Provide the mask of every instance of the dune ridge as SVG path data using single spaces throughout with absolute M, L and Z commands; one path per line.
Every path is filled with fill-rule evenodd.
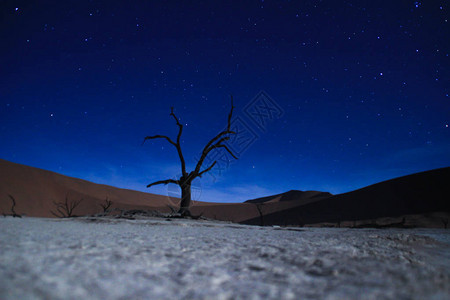
M 404 218 L 410 214 L 408 226 L 439 227 L 450 218 L 449 210 L 447 206 L 450 190 L 448 183 L 450 176 L 450 167 L 405 176 L 389 180 L 347 193 L 335 195 L 325 192 L 292 190 L 284 193 L 248 200 L 243 203 L 224 203 L 193 201 L 191 211 L 195 214 L 214 219 L 254 225 L 280 225 L 301 226 L 315 224 L 339 225 L 350 226 L 357 221 L 374 222 L 378 219 L 383 218 L 399 224 L 399 217 Z M 16 199 L 15 211 L 19 214 L 36 217 L 54 217 L 51 211 L 55 209 L 54 202 L 63 202 L 66 196 L 71 200 L 83 200 L 73 213 L 77 215 L 92 215 L 103 211 L 100 205 L 107 198 L 113 202 L 112 208 L 127 210 L 131 209 L 154 210 L 162 212 L 170 212 L 169 206 L 177 208 L 180 199 L 166 196 L 113 187 L 63 175 L 49 171 L 15 163 L 0 159 L 0 213 L 6 214 L 10 213 L 11 205 L 10 194 Z

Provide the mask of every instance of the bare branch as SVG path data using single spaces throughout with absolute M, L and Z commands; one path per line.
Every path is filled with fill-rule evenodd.
M 176 142 L 175 144 L 168 136 L 160 135 L 157 135 L 153 136 L 149 136 L 145 137 L 143 143 L 142 141 L 142 145 L 147 141 L 145 140 L 153 139 L 162 138 L 166 139 L 169 143 L 175 146 L 176 146 Z
M 13 205 L 12 203 L 11 211 L 13 212 L 14 215 L 15 213 L 14 207 L 16 206 L 16 204 L 15 199 L 12 195 L 8 194 L 8 195 L 12 201 Z
M 105 203 L 98 204 L 103 208 L 103 212 L 106 213 L 110 207 L 111 207 L 113 202 L 107 198 L 105 199 Z
M 231 137 L 227 136 L 222 138 L 214 145 L 219 145 L 223 142 L 229 140 L 230 138 Z M 233 131 L 232 133 L 234 133 Z
M 66 213 L 64 209 L 65 207 L 65 203 L 59 202 L 61 203 L 53 202 L 56 207 L 57 214 L 56 212 L 50 211 L 54 216 L 61 218 L 65 218 L 67 217 Z
M 225 137 L 221 139 L 217 142 L 217 143 L 211 146 L 210 147 L 207 152 L 208 153 L 212 150 L 218 148 L 225 148 L 227 151 L 233 158 L 238 159 L 226 145 L 220 144 L 224 141 L 229 140 L 229 137 Z
M 233 97 L 234 96 L 230 95 L 231 99 L 231 109 L 228 116 L 228 122 L 227 131 L 230 131 L 231 121 L 233 111 L 234 107 L 233 102 Z
M 198 162 L 197 163 L 194 173 L 197 177 L 199 173 L 200 175 L 200 170 L 203 163 L 205 159 L 210 152 L 211 151 L 216 148 L 223 147 L 236 159 L 238 158 L 226 147 L 227 146 L 220 144 L 223 142 L 229 139 L 229 135 L 224 137 L 224 135 L 231 134 L 236 134 L 235 132 L 230 130 L 231 124 L 231 120 L 234 107 L 233 104 L 233 98 L 231 95 L 231 108 L 228 117 L 227 129 L 223 131 L 218 134 L 207 143 L 202 152 L 202 154 Z
M 183 126 L 182 125 L 179 121 L 178 117 L 176 117 L 176 116 L 173 111 L 174 111 L 174 107 L 171 107 L 171 111 L 170 115 L 171 117 L 172 115 L 175 120 L 180 129 L 182 129 Z
M 51 210 L 50 211 L 55 217 L 60 218 L 64 218 L 64 216 L 59 215 L 54 212 Z
M 15 211 L 16 202 L 14 197 L 12 195 L 8 194 L 9 198 L 12 200 L 11 213 L 12 214 L 2 214 L 5 216 L 11 216 L 15 218 L 16 217 L 21 218 L 21 215 L 17 214 Z
M 199 175 L 196 176 L 201 177 L 202 177 L 203 174 L 210 171 L 215 165 L 217 162 L 218 161 L 214 161 L 208 168 L 204 170 L 197 174 Z
M 179 121 L 175 114 L 174 115 L 173 107 L 171 107 L 171 111 L 170 116 L 171 116 L 175 119 L 176 123 L 179 128 L 179 132 L 178 133 L 176 142 L 173 141 L 170 137 L 163 135 L 159 135 L 149 136 L 145 137 L 142 146 L 147 140 L 152 139 L 156 139 L 161 138 L 165 139 L 177 149 L 177 151 L 181 164 L 181 168 L 183 176 L 187 175 L 186 171 L 186 167 L 185 160 L 183 156 L 181 146 L 181 141 L 180 143 L 183 127 L 183 126 Z
M 154 182 L 148 185 L 147 184 L 147 188 L 151 187 L 152 186 L 162 184 L 166 185 L 170 183 L 177 184 L 179 184 L 179 181 L 172 179 L 166 179 L 168 180 L 163 180 Z
M 183 125 L 179 122 L 178 116 L 177 118 L 173 111 L 173 109 L 175 108 L 171 107 L 171 111 L 170 115 L 175 119 L 176 123 L 179 128 L 179 133 L 178 131 L 176 146 L 178 154 L 180 159 L 182 172 L 183 176 L 185 176 L 187 175 L 186 171 L 186 167 L 185 160 L 182 153 L 181 145 L 180 141 L 183 129 Z
M 219 145 L 215 148 L 225 148 L 227 151 L 233 158 L 237 159 L 239 158 L 235 156 L 229 148 L 225 145 Z
M 57 214 L 56 212 L 50 211 L 51 213 L 57 217 L 62 218 L 68 218 L 73 216 L 73 212 L 76 207 L 83 201 L 83 199 L 71 201 L 70 202 L 67 195 L 64 202 L 53 202 L 56 207 Z
M 68 198 L 66 198 L 66 204 L 67 202 L 66 207 L 70 208 L 68 210 L 69 215 L 68 213 L 68 215 L 70 218 L 73 214 L 73 210 L 81 203 L 83 199 L 76 201 L 74 201 L 68 202 Z

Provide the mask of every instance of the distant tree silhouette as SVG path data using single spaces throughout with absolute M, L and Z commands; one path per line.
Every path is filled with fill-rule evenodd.
M 77 200 L 79 201 L 73 200 L 69 201 L 68 196 L 66 196 L 64 202 L 53 202 L 56 207 L 56 212 L 51 211 L 51 213 L 55 216 L 59 218 L 69 218 L 74 216 L 73 213 L 74 209 L 83 201 L 83 199 Z
M 204 161 L 208 155 L 213 149 L 224 148 L 233 158 L 238 159 L 227 146 L 222 143 L 230 139 L 230 134 L 237 134 L 230 129 L 233 110 L 234 108 L 232 95 L 231 97 L 231 108 L 228 117 L 228 121 L 227 128 L 219 133 L 206 144 L 198 161 L 194 170 L 191 172 L 186 171 L 186 165 L 184 157 L 182 153 L 181 144 L 181 137 L 183 129 L 183 125 L 179 121 L 178 117 L 174 113 L 174 109 L 172 106 L 170 115 L 174 118 L 179 129 L 176 141 L 175 143 L 170 137 L 163 135 L 146 136 L 143 143 L 148 140 L 153 139 L 158 139 L 160 138 L 165 139 L 176 148 L 181 164 L 181 177 L 178 179 L 168 179 L 154 182 L 147 185 L 148 188 L 155 185 L 164 184 L 177 184 L 181 190 L 181 198 L 180 207 L 177 213 L 184 217 L 188 216 L 192 217 L 189 209 L 191 202 L 191 189 L 192 181 L 198 177 L 202 177 L 202 175 L 208 172 L 216 165 L 217 161 L 215 161 L 206 168 L 201 170 Z
M 260 216 L 260 226 L 265 226 L 264 219 L 264 215 L 262 209 L 262 208 L 264 205 L 264 203 L 262 202 L 260 203 L 255 203 L 255 205 L 257 209 Z
M 107 198 L 106 198 L 104 203 L 100 203 L 99 205 L 103 208 L 103 213 L 107 213 L 109 208 L 112 206 L 113 202 Z
M 11 214 L 3 214 L 5 217 L 8 216 L 16 217 L 21 218 L 21 215 L 17 214 L 15 211 L 16 202 L 14 197 L 12 195 L 8 194 L 9 197 L 12 201 Z
M 447 219 L 449 218 L 442 218 L 441 220 L 443 224 L 445 229 L 447 229 L 449 220 Z

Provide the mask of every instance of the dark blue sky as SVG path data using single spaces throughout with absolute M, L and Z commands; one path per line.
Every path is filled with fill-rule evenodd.
M 449 30 L 449 6 L 447 1 L 188 1 L 182 4 L 176 1 L 2 1 L 0 5 L 0 158 L 114 186 L 164 194 L 168 192 L 168 186 L 145 187 L 149 182 L 170 178 L 181 172 L 176 149 L 163 140 L 153 140 L 141 146 L 146 135 L 163 134 L 176 138 L 177 126 L 169 115 L 171 105 L 184 126 L 182 147 L 189 169 L 195 165 L 196 158 L 207 141 L 225 127 L 230 104 L 229 94 L 234 95 L 235 115 L 252 135 L 238 159 L 196 182 L 203 189 L 193 193 L 203 201 L 239 201 L 293 189 L 326 191 L 340 193 L 399 176 L 450 165 Z M 255 97 L 263 89 L 271 98 L 270 103 L 278 106 L 278 112 L 266 116 L 263 128 L 257 126 L 244 110 L 247 104 L 251 109 L 259 105 Z

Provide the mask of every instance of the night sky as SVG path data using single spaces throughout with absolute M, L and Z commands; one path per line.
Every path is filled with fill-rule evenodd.
M 178 187 L 157 186 L 147 189 L 146 185 L 153 181 L 172 178 L 181 172 L 176 149 L 164 140 L 151 140 L 141 145 L 145 135 L 165 134 L 176 140 L 178 129 L 170 113 L 171 105 L 184 127 L 182 147 L 189 171 L 193 168 L 204 145 L 226 126 L 231 94 L 234 98 L 234 122 L 240 129 L 242 139 L 237 145 L 239 159 L 222 164 L 210 174 L 195 182 L 194 197 L 204 201 L 234 202 L 295 189 L 342 193 L 395 177 L 450 165 L 449 1 L 196 1 L 4 1 L 0 2 L 0 158 L 104 184 L 161 194 L 176 192 Z

